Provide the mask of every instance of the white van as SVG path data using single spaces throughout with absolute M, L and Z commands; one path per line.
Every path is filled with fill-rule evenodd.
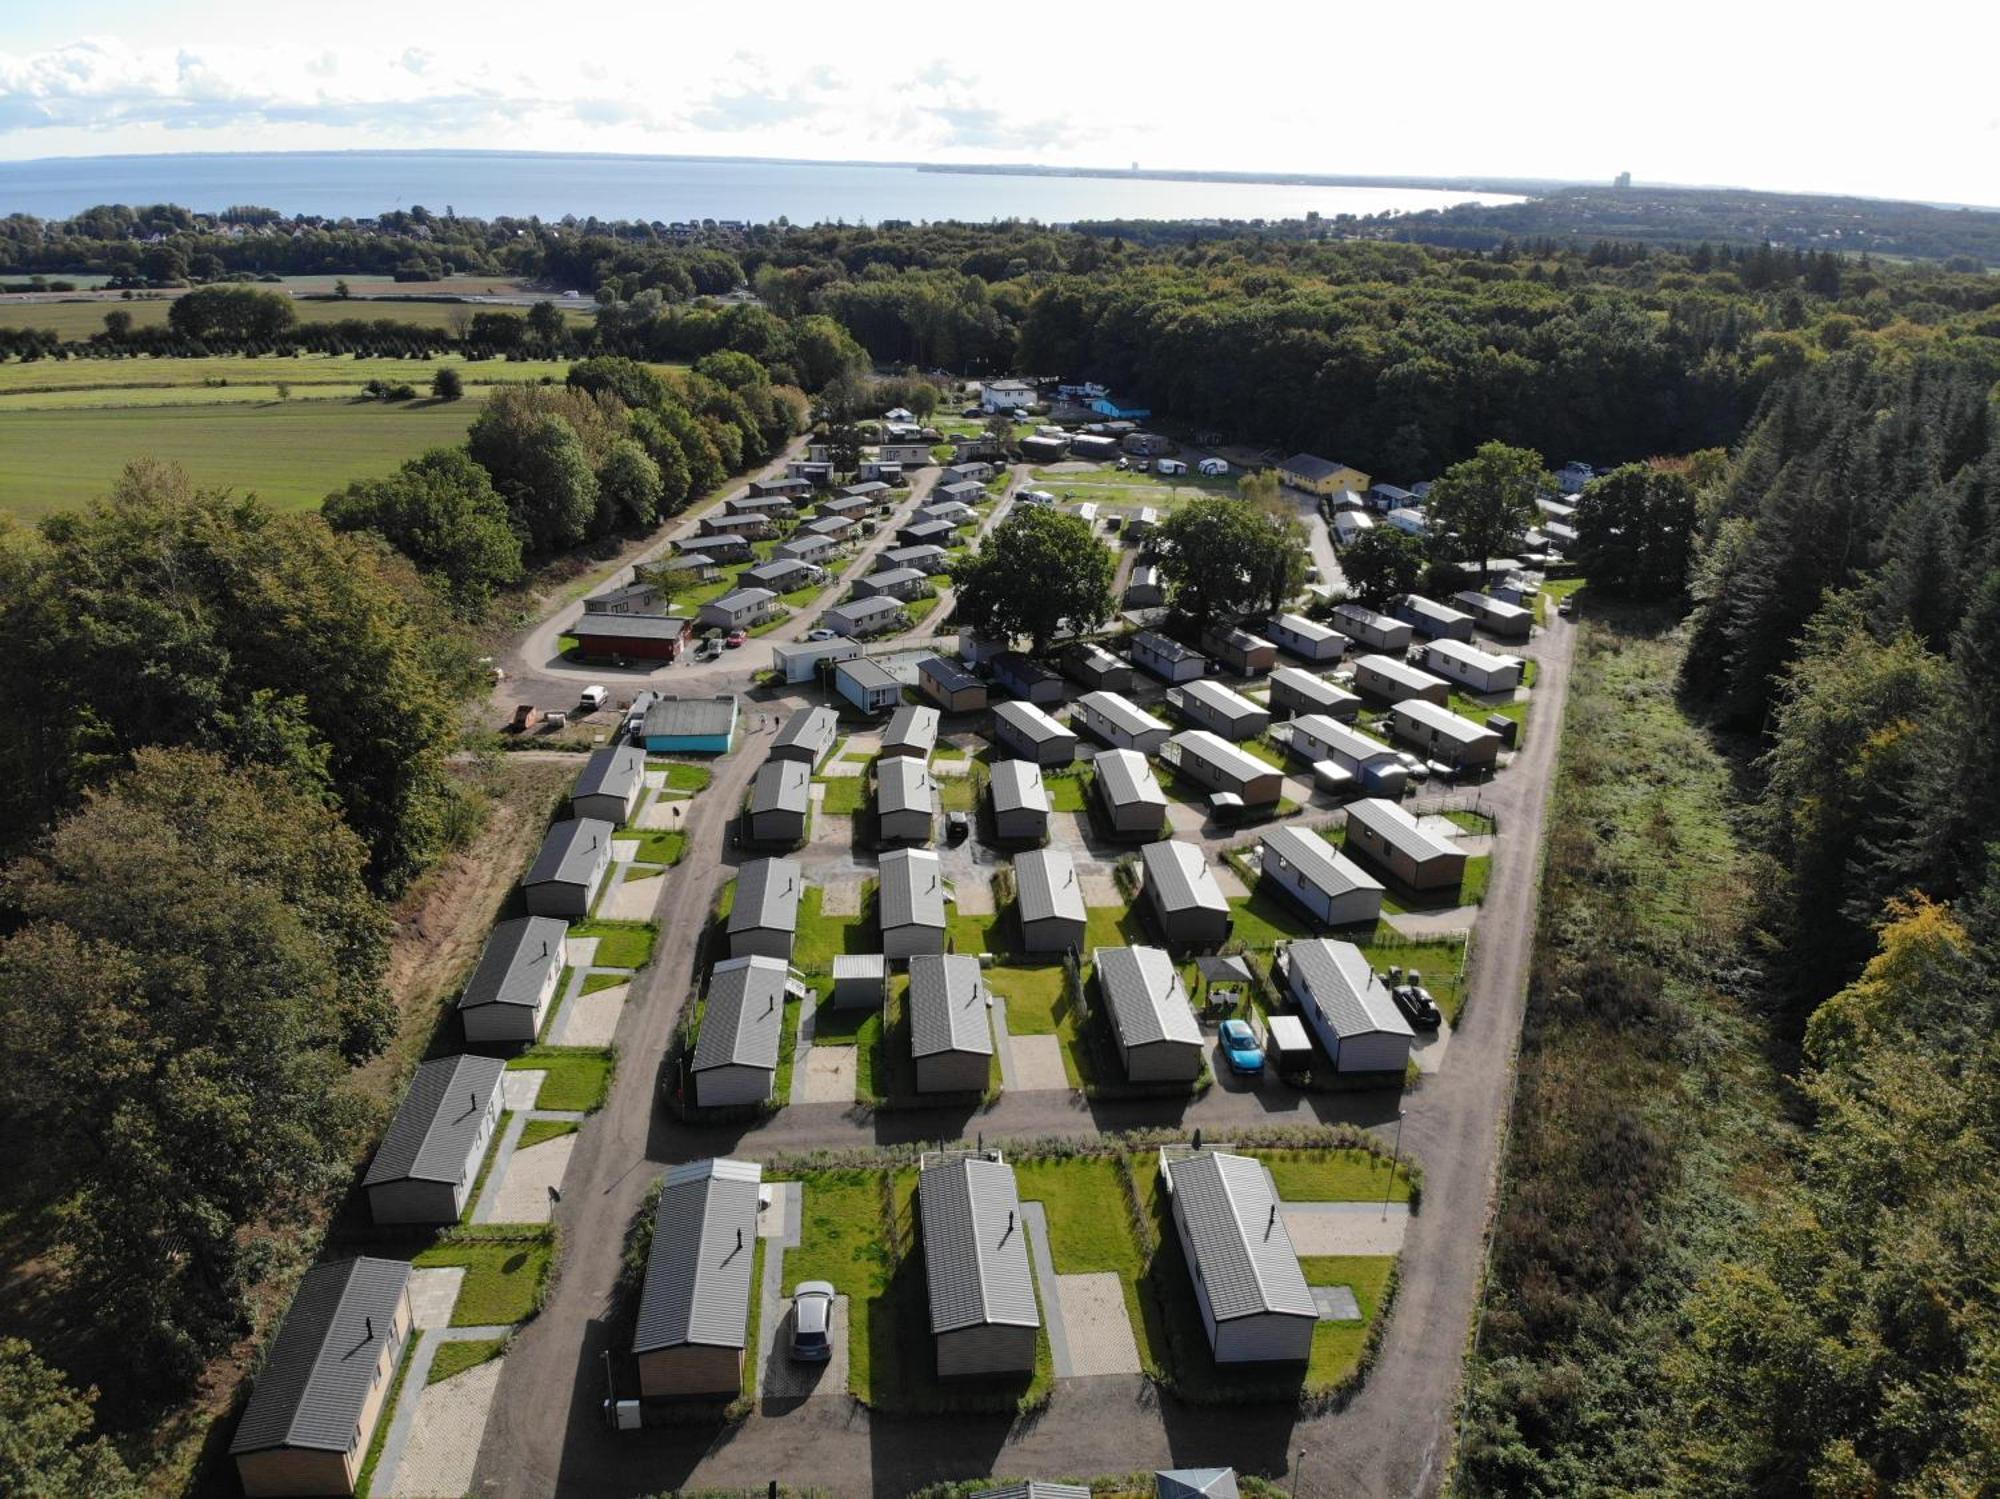
M 580 703 L 588 712 L 594 712 L 602 707 L 608 696 L 607 689 L 600 685 L 592 685 L 582 691 L 579 698 Z

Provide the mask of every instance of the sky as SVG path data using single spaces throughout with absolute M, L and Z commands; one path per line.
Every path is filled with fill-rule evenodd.
M 1476 175 L 1712 184 L 2000 205 L 2000 4 L 1906 0 L 1887 11 L 1699 0 L 1645 8 L 1551 1 L 1353 5 L 1349 0 L 1105 6 L 804 4 L 775 0 L 752 6 L 645 0 L 600 10 L 500 0 L 350 0 L 308 7 L 293 0 L 0 0 L 0 160 L 178 151 L 481 148 L 1393 175 Z

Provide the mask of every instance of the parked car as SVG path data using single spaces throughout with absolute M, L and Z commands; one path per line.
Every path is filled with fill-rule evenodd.
M 723 647 L 720 638 L 708 637 L 698 642 L 693 658 L 697 662 L 715 660 L 721 656 Z
M 732 649 L 739 648 L 745 643 L 747 636 L 743 630 L 737 629 L 729 632 L 725 641 L 726 647 Z
M 1558 614 L 1563 617 L 1572 617 L 1575 611 L 1575 602 L 1574 595 L 1566 595 L 1558 602 Z
M 792 1359 L 803 1362 L 827 1362 L 832 1356 L 832 1312 L 836 1292 L 832 1284 L 824 1281 L 808 1281 L 798 1285 L 794 1293 L 793 1326 L 790 1351 Z
M 1258 1044 L 1252 1027 L 1244 1019 L 1232 1018 L 1223 1022 L 1220 1028 L 1220 1041 L 1228 1064 L 1233 1072 L 1245 1075 L 1261 1074 L 1265 1064 L 1264 1052 Z
M 808 642 L 822 642 L 837 639 L 837 632 L 829 628 L 822 627 L 810 631 L 804 639 Z
M 600 685 L 593 685 L 583 689 L 579 696 L 579 704 L 587 712 L 594 712 L 601 708 L 608 697 L 608 690 Z
M 1413 754 L 1406 752 L 1397 752 L 1396 758 L 1410 780 L 1422 783 L 1428 779 L 1430 772 L 1426 763 Z
M 1392 970 L 1392 998 L 1417 1029 L 1435 1031 L 1440 1027 L 1443 1017 L 1433 998 L 1421 983 L 1421 974 L 1414 970 L 1404 973 L 1400 970 Z
M 963 842 L 970 836 L 970 818 L 966 812 L 950 812 L 947 817 L 947 828 L 948 842 L 952 844 Z

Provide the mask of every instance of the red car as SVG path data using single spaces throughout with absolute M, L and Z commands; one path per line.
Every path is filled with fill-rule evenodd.
M 733 630 L 727 635 L 725 643 L 728 648 L 740 648 L 748 638 L 743 630 Z

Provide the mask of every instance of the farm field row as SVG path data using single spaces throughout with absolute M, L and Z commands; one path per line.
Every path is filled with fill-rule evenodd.
M 165 327 L 172 298 L 162 297 L 125 301 L 112 296 L 66 301 L 33 301 L 17 298 L 0 299 L 0 328 L 50 330 L 66 341 L 83 341 L 104 330 L 104 315 L 114 310 L 127 311 L 135 328 Z M 319 324 L 355 320 L 389 320 L 424 328 L 458 331 L 475 313 L 483 311 L 511 311 L 524 316 L 526 308 L 458 301 L 417 300 L 408 296 L 373 299 L 358 297 L 342 300 L 294 300 L 294 309 L 300 324 Z M 565 309 L 570 322 L 587 322 L 592 314 Z
M 570 360 L 468 361 L 454 354 L 427 359 L 304 354 L 299 356 L 218 355 L 194 358 L 54 359 L 0 362 L 0 395 L 85 390 L 197 389 L 220 388 L 221 383 L 271 386 L 282 381 L 298 390 L 317 384 L 356 385 L 373 378 L 423 385 L 439 367 L 456 367 L 468 386 L 564 380 Z

